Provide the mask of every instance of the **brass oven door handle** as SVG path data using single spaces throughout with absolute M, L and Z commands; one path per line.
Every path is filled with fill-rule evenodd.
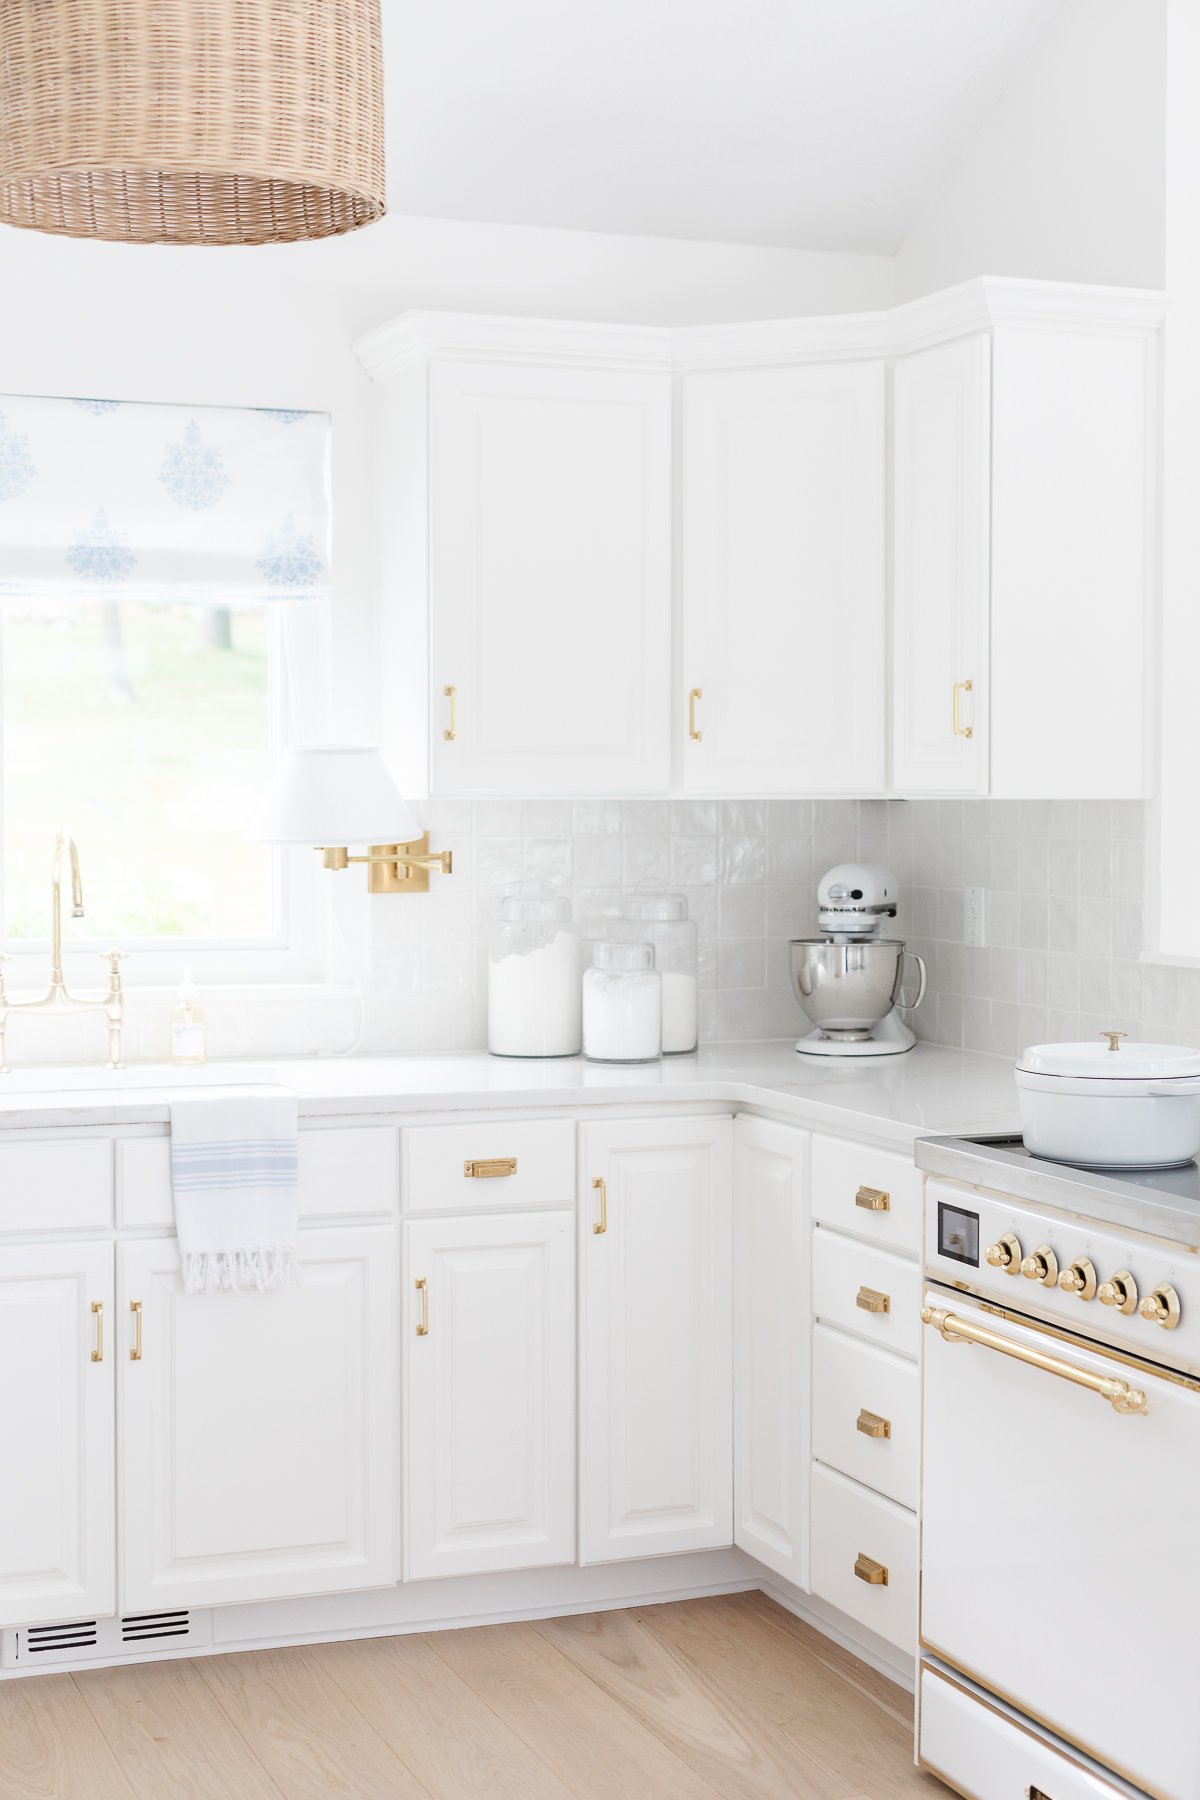
M 858 1432 L 872 1439 L 891 1439 L 891 1421 L 864 1408 L 857 1414 L 856 1427 Z
M 429 1335 L 429 1303 L 428 1284 L 426 1278 L 417 1278 L 415 1282 L 415 1288 L 421 1298 L 421 1316 L 416 1326 L 416 1336 L 423 1336 Z
M 104 1332 L 103 1328 L 104 1312 L 104 1301 L 93 1301 L 90 1306 L 90 1310 L 96 1321 L 96 1333 L 94 1346 L 91 1352 L 91 1363 L 99 1363 L 103 1362 L 104 1346 Z
M 607 1232 L 607 1192 L 605 1178 L 597 1177 L 592 1180 L 592 1189 L 598 1191 L 600 1196 L 600 1216 L 598 1221 L 593 1224 L 593 1235 L 601 1235 Z
M 953 729 L 954 735 L 967 739 L 973 738 L 973 726 L 963 726 L 961 716 L 961 697 L 964 693 L 969 694 L 973 693 L 973 681 L 969 679 L 954 683 L 953 692 Z
M 890 1194 L 883 1190 L 879 1190 L 865 1185 L 858 1188 L 855 1197 L 855 1204 L 857 1208 L 871 1212 L 880 1213 L 890 1211 Z
M 518 1162 L 517 1157 L 505 1157 L 501 1158 L 468 1160 L 464 1162 L 464 1174 L 465 1178 L 488 1179 L 508 1177 L 517 1174 Z
M 443 733 L 444 740 L 448 742 L 456 741 L 457 734 L 457 691 L 455 685 L 444 685 L 443 694 L 450 702 L 450 721 Z
M 938 1331 L 945 1341 L 977 1344 L 1075 1384 L 1105 1399 L 1120 1415 L 1147 1414 L 1149 1409 L 1145 1392 L 1118 1378 L 1099 1376 L 1064 1359 L 1042 1351 L 1030 1349 L 990 1329 L 949 1311 L 927 1304 L 922 1307 L 922 1322 Z
M 142 1320 L 143 1316 L 143 1309 L 141 1300 L 130 1301 L 130 1312 L 134 1319 L 135 1325 L 135 1339 L 134 1344 L 129 1351 L 129 1360 L 135 1362 L 143 1360 Z
M 891 1300 L 889 1295 L 865 1286 L 860 1286 L 856 1296 L 856 1307 L 868 1313 L 879 1315 L 890 1313 Z
M 696 702 L 703 697 L 701 688 L 697 687 L 690 690 L 688 699 L 689 715 L 689 738 L 696 742 L 702 741 L 702 732 L 696 727 Z
M 854 1566 L 854 1573 L 856 1577 L 869 1585 L 877 1585 L 886 1587 L 889 1583 L 889 1571 L 887 1566 L 863 1553 L 858 1553 Z

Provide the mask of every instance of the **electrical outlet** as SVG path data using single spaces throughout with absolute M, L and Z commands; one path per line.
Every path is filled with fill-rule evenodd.
M 986 942 L 985 889 L 981 887 L 967 887 L 964 891 L 964 945 L 971 947 L 984 947 Z

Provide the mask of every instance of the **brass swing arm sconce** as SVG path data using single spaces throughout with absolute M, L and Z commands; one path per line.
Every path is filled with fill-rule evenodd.
M 369 846 L 366 855 L 351 855 L 346 847 L 319 847 L 325 869 L 337 871 L 359 863 L 368 868 L 367 886 L 369 894 L 412 894 L 429 892 L 429 872 L 435 868 L 445 875 L 453 873 L 453 853 L 448 850 L 432 854 L 429 848 L 429 834 L 425 833 L 412 842 Z

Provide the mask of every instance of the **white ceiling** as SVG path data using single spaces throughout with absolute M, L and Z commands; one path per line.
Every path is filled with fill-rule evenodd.
M 1063 0 L 383 0 L 389 117 L 389 201 L 393 211 L 435 217 L 831 250 L 893 253 L 971 128 L 1026 62 Z

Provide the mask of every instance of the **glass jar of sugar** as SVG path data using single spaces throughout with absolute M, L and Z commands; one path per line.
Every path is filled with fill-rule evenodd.
M 691 1053 L 698 1048 L 699 996 L 699 927 L 689 916 L 685 895 L 636 891 L 623 896 L 621 941 L 646 941 L 654 947 L 655 963 L 663 982 L 663 1054 Z
M 488 1049 L 494 1055 L 519 1057 L 557 1057 L 578 1055 L 581 1047 L 581 963 L 579 937 L 571 919 L 570 901 L 542 882 L 519 883 L 502 898 L 499 918 L 490 935 L 488 955 Z
M 596 1062 L 634 1063 L 658 1060 L 662 1045 L 662 977 L 654 966 L 655 954 L 652 944 L 608 941 L 595 944 L 593 965 L 583 976 L 583 1043 L 585 1057 Z

